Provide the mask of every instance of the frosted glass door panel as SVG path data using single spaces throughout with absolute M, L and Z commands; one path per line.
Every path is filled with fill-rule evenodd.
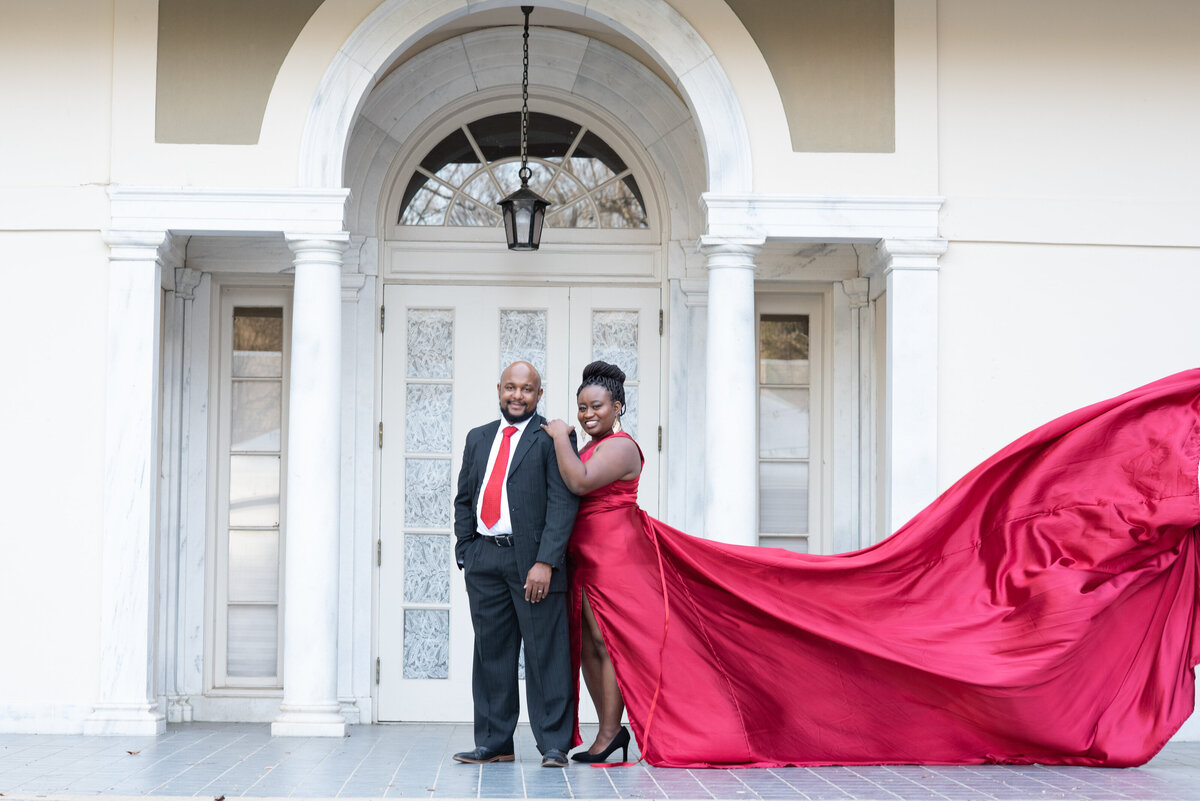
M 622 429 L 637 441 L 646 460 L 639 484 L 639 505 L 652 515 L 658 514 L 660 481 L 659 466 L 660 359 L 663 339 L 660 333 L 660 292 L 656 289 L 638 288 L 572 287 L 571 292 L 571 368 L 569 396 L 572 412 L 566 421 L 577 428 L 575 391 L 581 381 L 583 368 L 591 361 L 601 360 L 617 365 L 627 375 L 624 387 L 626 410 L 620 421 Z M 580 448 L 587 444 L 587 436 L 580 433 Z

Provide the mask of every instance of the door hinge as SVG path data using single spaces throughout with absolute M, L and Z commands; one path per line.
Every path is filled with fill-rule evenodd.
M 663 442 L 663 429 L 661 425 L 658 428 L 657 447 L 658 451 L 662 452 Z
M 382 543 L 381 539 L 377 539 L 377 566 L 381 566 L 381 561 Z
M 385 306 L 381 304 L 380 309 L 380 329 L 381 333 L 384 332 L 385 326 Z
M 381 660 L 378 656 L 376 660 L 375 683 L 378 685 L 380 682 L 381 664 Z
M 659 311 L 659 333 L 662 337 L 664 330 L 664 312 L 661 308 Z
M 384 426 L 381 420 L 378 425 L 378 447 L 381 449 L 383 446 L 383 434 Z

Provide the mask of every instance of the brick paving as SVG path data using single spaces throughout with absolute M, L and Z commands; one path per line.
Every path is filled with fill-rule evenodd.
M 347 738 L 271 738 L 269 724 L 192 723 L 168 726 L 167 734 L 157 738 L 0 734 L 0 793 L 4 800 L 68 801 L 81 798 L 224 797 L 278 798 L 607 799 L 869 801 L 908 799 L 927 801 L 1018 801 L 1054 799 L 1200 801 L 1200 742 L 1171 743 L 1147 766 L 1125 769 L 1034 766 L 894 766 L 709 770 L 662 769 L 642 766 L 601 769 L 575 764 L 564 770 L 543 768 L 528 727 L 518 729 L 516 762 L 478 766 L 455 763 L 450 755 L 473 746 L 470 725 L 417 724 L 353 726 Z

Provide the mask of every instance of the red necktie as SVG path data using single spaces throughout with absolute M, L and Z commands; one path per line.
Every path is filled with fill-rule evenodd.
M 507 471 L 510 450 L 511 436 L 519 430 L 514 426 L 508 426 L 503 431 L 503 438 L 491 473 L 485 487 L 481 509 L 481 520 L 488 529 L 492 528 L 501 518 L 501 503 L 502 487 Z

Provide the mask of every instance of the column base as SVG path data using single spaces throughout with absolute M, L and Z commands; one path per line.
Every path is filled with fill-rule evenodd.
M 166 720 L 157 705 L 145 704 L 104 704 L 95 706 L 92 713 L 84 722 L 83 734 L 93 736 L 123 735 L 128 736 L 157 736 L 165 733 Z
M 343 737 L 347 735 L 347 723 L 340 709 L 340 705 L 335 703 L 331 705 L 292 707 L 281 705 L 281 711 L 272 723 L 271 732 L 272 736 Z

